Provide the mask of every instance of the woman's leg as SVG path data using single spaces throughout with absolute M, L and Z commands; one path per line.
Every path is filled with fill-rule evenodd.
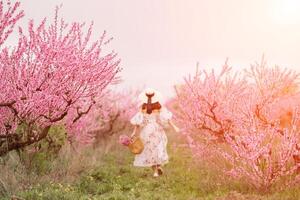
M 161 165 L 157 165 L 157 170 L 159 175 L 162 175 L 163 173 L 163 169 L 162 171 Z
M 153 176 L 155 177 L 159 176 L 157 165 L 153 165 L 152 168 L 153 172 L 154 172 Z

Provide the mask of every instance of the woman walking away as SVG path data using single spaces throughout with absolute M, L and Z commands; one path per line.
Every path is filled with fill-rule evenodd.
M 178 132 L 180 130 L 171 122 L 172 113 L 165 108 L 161 106 L 161 94 L 153 89 L 147 89 L 139 95 L 139 99 L 141 103 L 140 110 L 134 116 L 130 121 L 135 126 L 131 137 L 137 136 L 138 132 L 140 132 L 139 135 L 144 145 L 144 149 L 141 153 L 136 155 L 134 161 L 133 165 L 140 167 L 152 167 L 154 173 L 153 176 L 156 177 L 163 174 L 162 165 L 168 163 L 167 144 L 167 137 L 163 128 L 163 126 L 169 124 Z

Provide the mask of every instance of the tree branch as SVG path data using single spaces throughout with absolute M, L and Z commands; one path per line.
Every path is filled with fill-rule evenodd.
M 15 104 L 16 102 L 14 99 L 13 101 L 5 102 L 0 103 L 0 107 L 9 107 Z
M 78 116 L 73 120 L 73 124 L 74 123 L 79 120 L 82 116 L 88 113 L 92 107 L 96 102 L 94 100 L 91 105 L 90 105 L 86 111 L 81 112 L 79 109 L 80 108 L 77 108 L 77 112 Z

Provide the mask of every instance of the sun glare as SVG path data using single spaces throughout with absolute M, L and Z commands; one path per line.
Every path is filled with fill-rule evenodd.
M 270 0 L 271 7 L 270 12 L 271 18 L 276 22 L 274 23 L 287 24 L 300 24 L 300 1 L 298 0 Z

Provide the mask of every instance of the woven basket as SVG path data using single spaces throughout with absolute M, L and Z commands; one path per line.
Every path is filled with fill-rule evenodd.
M 139 137 L 134 137 L 133 136 L 132 141 L 129 145 L 128 148 L 129 146 L 130 151 L 134 154 L 138 154 L 142 153 L 143 149 L 144 149 L 144 145 L 142 141 Z

